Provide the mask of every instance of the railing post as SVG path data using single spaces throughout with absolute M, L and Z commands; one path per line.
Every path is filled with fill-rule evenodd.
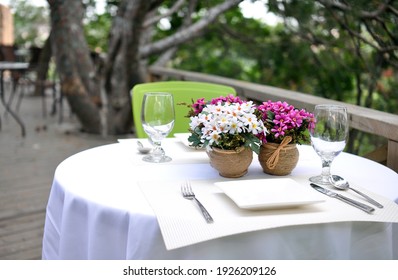
M 389 140 L 388 143 L 387 165 L 387 166 L 393 170 L 398 173 L 398 142 L 391 140 Z

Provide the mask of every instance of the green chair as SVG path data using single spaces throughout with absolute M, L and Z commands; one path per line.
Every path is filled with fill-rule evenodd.
M 192 104 L 192 99 L 196 100 L 200 98 L 204 98 L 207 100 L 214 98 L 231 94 L 236 96 L 236 92 L 234 88 L 227 86 L 216 84 L 200 82 L 182 81 L 165 81 L 163 82 L 156 82 L 140 84 L 135 85 L 131 91 L 133 116 L 135 127 L 136 137 L 141 138 L 146 138 L 147 136 L 142 126 L 140 114 L 141 114 L 141 107 L 144 94 L 148 92 L 168 92 L 174 95 L 173 96 L 175 105 L 175 122 L 173 130 L 169 135 L 169 137 L 173 137 L 175 133 L 189 133 L 189 118 L 186 117 L 188 113 L 189 109 L 187 106 L 177 104 L 181 103 Z

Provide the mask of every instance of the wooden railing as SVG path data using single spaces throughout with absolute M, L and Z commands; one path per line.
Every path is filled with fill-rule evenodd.
M 385 154 L 385 162 L 387 166 L 398 173 L 398 115 L 383 112 L 350 104 L 297 92 L 264 85 L 246 82 L 223 77 L 193 72 L 161 67 L 151 67 L 149 70 L 152 81 L 173 79 L 174 80 L 183 80 L 207 82 L 227 85 L 235 88 L 239 96 L 260 102 L 270 100 L 282 100 L 299 108 L 305 108 L 308 110 L 313 110 L 315 105 L 325 103 L 343 104 L 348 108 L 350 123 L 350 127 L 354 128 L 358 130 L 383 137 L 387 139 L 387 150 Z M 378 162 L 383 162 L 383 159 L 379 159 Z

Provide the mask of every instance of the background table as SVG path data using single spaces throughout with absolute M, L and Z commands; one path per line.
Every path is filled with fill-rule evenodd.
M 7 71 L 16 71 L 22 73 L 23 73 L 28 70 L 29 64 L 30 63 L 14 62 L 0 62 L 0 99 L 7 112 L 15 119 L 20 126 L 21 128 L 21 133 L 24 138 L 26 133 L 26 132 L 24 124 L 20 118 L 17 114 L 17 113 L 12 110 L 11 109 L 9 103 L 5 101 L 4 82 L 4 72 Z M 1 128 L 1 118 L 0 120 L 0 130 Z M 15 94 L 13 91 L 11 95 Z
M 43 259 L 385 259 L 398 258 L 397 227 L 389 223 L 363 222 L 343 222 L 284 227 L 239 234 L 216 239 L 169 251 L 165 247 L 156 217 L 139 188 L 137 182 L 150 178 L 160 180 L 181 179 L 188 178 L 192 180 L 221 178 L 208 162 L 207 155 L 202 151 L 192 151 L 176 139 L 165 139 L 164 148 L 175 160 L 168 164 L 149 164 L 141 161 L 141 155 L 137 154 L 134 143 L 106 145 L 79 153 L 63 161 L 56 170 L 48 204 L 43 242 Z M 332 171 L 346 178 L 351 182 L 398 202 L 398 174 L 384 166 L 357 156 L 343 153 L 336 158 L 332 166 Z M 310 146 L 299 146 L 300 159 L 290 178 L 307 178 L 321 172 L 321 161 Z M 270 176 L 263 173 L 255 155 L 245 179 L 258 178 L 266 178 Z

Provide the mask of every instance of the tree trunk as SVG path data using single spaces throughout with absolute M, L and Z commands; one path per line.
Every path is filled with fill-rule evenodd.
M 129 92 L 133 85 L 144 81 L 140 69 L 138 52 L 140 32 L 140 28 L 147 12 L 153 5 L 162 3 L 154 0 L 122 1 L 121 3 L 111 31 L 109 52 L 101 75 L 96 77 L 94 65 L 90 57 L 90 51 L 85 40 L 82 23 L 84 8 L 81 1 L 49 0 L 51 12 L 51 20 L 53 32 L 52 37 L 52 45 L 56 59 L 57 69 L 60 76 L 61 89 L 74 113 L 78 118 L 85 132 L 100 134 L 122 134 L 127 133 L 131 130 L 132 122 L 132 116 Z
M 66 98 L 72 110 L 80 121 L 83 130 L 90 133 L 101 133 L 101 124 L 100 111 L 101 105 L 98 79 L 95 74 L 95 70 L 84 35 L 82 23 L 82 17 L 84 13 L 84 8 L 81 1 L 48 0 L 50 7 L 51 13 L 52 35 L 51 40 L 53 53 L 54 53 L 61 84 L 61 91 Z
M 107 132 L 110 134 L 119 134 L 128 132 L 132 126 L 132 117 L 130 91 L 134 85 L 145 81 L 140 63 L 139 50 L 141 30 L 146 15 L 153 7 L 153 5 L 159 5 L 162 1 L 135 0 L 137 1 L 124 1 L 120 4 L 117 15 L 114 19 L 110 36 L 110 40 L 108 53 L 103 75 L 105 92 L 103 96 L 106 101 L 106 120 Z
M 141 62 L 153 54 L 160 54 L 202 34 L 203 30 L 221 14 L 227 10 L 239 4 L 243 0 L 227 0 L 209 9 L 206 15 L 196 22 L 186 21 L 188 26 L 157 42 L 148 42 L 142 39 L 146 36 L 145 31 L 152 22 L 148 20 L 146 16 L 153 13 L 165 0 L 121 0 L 111 28 L 108 52 L 101 73 L 97 76 L 84 35 L 82 21 L 84 10 L 82 1 L 48 0 L 50 8 L 52 29 L 51 42 L 61 83 L 61 89 L 70 106 L 80 122 L 84 131 L 92 133 L 110 134 L 114 135 L 129 133 L 132 127 L 132 117 L 130 91 L 135 84 L 146 81 L 146 73 L 145 64 Z M 179 0 L 171 11 L 176 10 L 184 2 Z M 190 12 L 186 16 L 191 17 Z M 190 3 L 195 4 L 196 0 Z
M 36 72 L 35 90 L 34 93 L 35 96 L 38 96 L 42 94 L 46 87 L 45 82 L 47 79 L 48 71 L 49 67 L 49 63 L 51 59 L 52 54 L 51 47 L 51 34 L 50 34 L 45 43 L 42 49 L 39 49 L 39 52 L 36 63 L 37 63 Z

